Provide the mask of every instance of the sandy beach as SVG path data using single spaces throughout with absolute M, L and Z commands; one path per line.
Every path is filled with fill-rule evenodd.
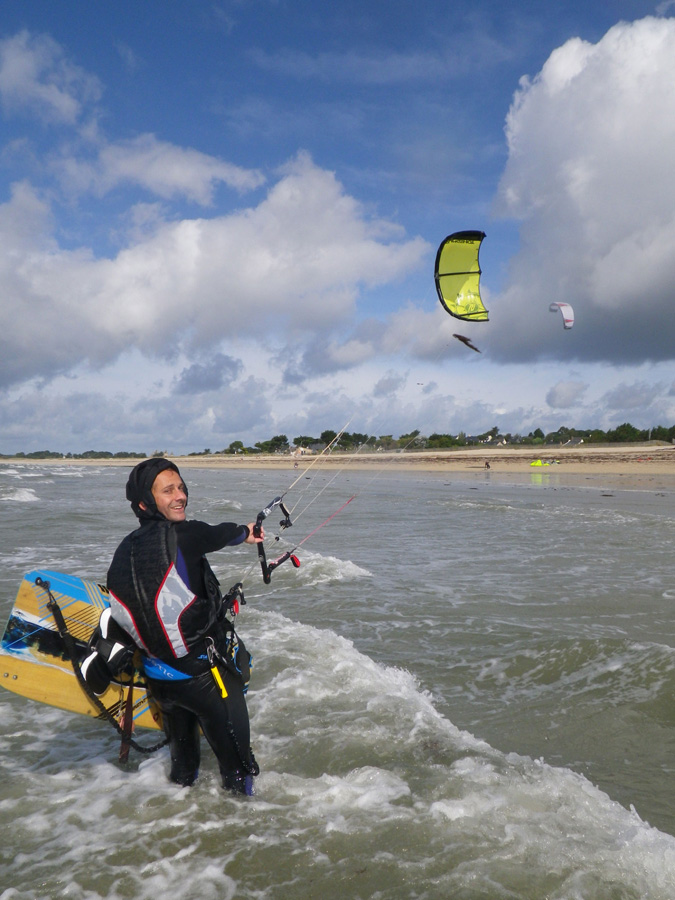
M 584 484 L 628 489 L 675 490 L 675 446 L 654 442 L 644 444 L 525 448 L 493 447 L 374 453 L 334 453 L 329 456 L 257 455 L 228 455 L 170 456 L 181 468 L 218 468 L 275 470 L 303 472 L 312 468 L 436 472 L 445 476 L 486 477 L 503 480 L 531 480 L 561 484 Z M 133 466 L 137 459 L 66 459 L 28 460 L 24 458 L 3 458 L 4 465 L 40 465 Z

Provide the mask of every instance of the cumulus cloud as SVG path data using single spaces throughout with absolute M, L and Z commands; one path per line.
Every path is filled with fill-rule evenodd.
M 604 395 L 603 404 L 612 409 L 625 410 L 640 410 L 650 406 L 663 392 L 663 386 L 639 382 L 631 384 L 621 383 Z
M 675 150 L 675 19 L 648 18 L 632 23 L 619 23 L 595 45 L 575 37 L 553 52 L 536 78 L 523 78 L 507 119 L 509 158 L 499 189 L 499 210 L 521 220 L 521 250 L 512 262 L 510 284 L 491 309 L 494 326 L 488 338 L 494 358 L 523 362 L 541 356 L 615 362 L 672 359 L 675 349 L 675 321 L 672 310 L 675 275 L 675 180 L 671 177 Z M 577 316 L 574 330 L 563 334 L 558 322 L 548 316 L 549 301 L 571 302 Z
M 406 384 L 406 376 L 396 372 L 389 371 L 375 383 L 372 393 L 374 397 L 392 397 Z
M 243 372 L 243 365 L 241 361 L 228 356 L 222 353 L 215 353 L 206 363 L 195 363 L 183 369 L 176 381 L 174 391 L 178 394 L 197 394 L 217 390 L 235 380 Z
M 182 148 L 158 139 L 153 134 L 145 134 L 128 141 L 100 143 L 97 157 L 94 162 L 71 156 L 65 156 L 52 162 L 62 184 L 69 192 L 81 193 L 86 191 L 101 196 L 120 185 L 133 185 L 138 186 L 165 200 L 182 197 L 205 206 L 212 204 L 216 187 L 222 183 L 242 193 L 264 184 L 264 176 L 258 171 L 248 170 L 190 148 Z
M 341 341 L 318 336 L 310 341 L 301 355 L 293 354 L 288 358 L 285 354 L 281 361 L 285 383 L 298 384 L 317 375 L 322 375 L 354 368 L 372 358 L 376 351 L 375 344 L 356 335 Z
M 577 381 L 565 381 L 557 384 L 549 390 L 546 396 L 546 401 L 551 408 L 562 409 L 566 409 L 578 405 L 588 387 L 585 383 Z
M 385 320 L 370 319 L 359 322 L 345 335 L 333 338 L 316 338 L 309 343 L 301 354 L 294 353 L 280 361 L 286 382 L 296 384 L 315 376 L 347 370 L 376 359 L 389 358 L 408 358 L 434 363 L 465 357 L 466 349 L 453 338 L 453 330 L 458 327 L 457 320 L 452 318 L 436 303 L 429 311 L 410 304 L 401 310 L 394 312 Z M 470 330 L 470 326 L 463 325 L 464 330 Z
M 89 449 L 118 451 L 123 450 L 151 453 L 158 449 L 176 453 L 194 450 L 201 442 L 212 449 L 221 449 L 253 432 L 259 433 L 261 439 L 269 437 L 275 429 L 271 399 L 275 387 L 262 379 L 246 378 L 207 392 L 175 392 L 169 395 L 160 389 L 139 384 L 134 396 L 110 395 L 103 391 L 74 389 L 64 394 L 47 386 L 40 388 L 29 384 L 13 395 L 8 392 L 0 393 L 0 417 L 3 453 L 34 449 L 50 449 L 62 452 L 81 452 Z
M 71 62 L 62 49 L 51 37 L 23 32 L 0 41 L 0 103 L 8 115 L 36 116 L 44 122 L 74 128 L 83 142 L 80 156 L 75 155 L 70 140 L 65 151 L 51 154 L 50 166 L 68 193 L 90 192 L 99 197 L 120 185 L 138 185 L 161 199 L 185 198 L 205 206 L 212 204 L 216 187 L 221 183 L 240 192 L 259 187 L 266 180 L 260 171 L 249 170 L 191 148 L 178 147 L 151 134 L 142 134 L 128 140 L 107 141 L 95 123 L 103 90 L 99 80 Z M 118 48 L 129 61 L 131 52 L 122 44 Z
M 101 94 L 101 86 L 99 80 L 68 60 L 59 45 L 47 35 L 33 35 L 24 30 L 14 36 L 0 40 L 0 98 L 4 111 L 13 114 L 36 114 L 45 121 L 59 124 L 76 125 L 87 105 L 98 100 Z
M 379 343 L 381 351 L 389 356 L 405 352 L 419 359 L 438 361 L 448 355 L 456 354 L 459 346 L 452 336 L 453 332 L 458 326 L 458 320 L 451 317 L 441 308 L 440 304 L 435 303 L 429 312 L 411 305 L 392 314 L 382 330 Z
M 49 394 L 42 389 L 23 390 L 16 398 L 0 393 L 0 421 L 2 425 L 3 452 L 16 452 L 28 448 L 54 450 L 60 452 L 111 449 L 111 443 L 117 444 L 116 449 L 139 451 L 146 449 L 139 445 L 139 431 L 143 431 L 143 423 L 130 416 L 128 406 L 122 399 L 109 397 L 97 392 L 74 390 L 66 396 Z
M 3 150 L 4 162 L 30 177 L 15 182 L 0 203 L 0 414 L 3 438 L 19 447 L 108 448 L 113 433 L 120 449 L 175 450 L 226 446 L 232 439 L 259 440 L 276 433 L 315 433 L 353 421 L 350 430 L 401 433 L 416 427 L 450 433 L 558 427 L 559 410 L 570 410 L 605 428 L 630 419 L 636 425 L 673 421 L 675 396 L 667 363 L 626 374 L 615 391 L 616 369 L 603 363 L 672 359 L 675 335 L 670 312 L 675 271 L 675 184 L 670 176 L 675 145 L 675 22 L 652 18 L 614 27 L 595 45 L 575 38 L 553 52 L 537 76 L 522 80 L 507 121 L 509 157 L 498 195 L 500 211 L 521 221 L 521 242 L 502 295 L 489 298 L 490 324 L 460 327 L 432 299 L 421 308 L 413 293 L 409 306 L 396 288 L 381 319 L 360 317 L 359 302 L 371 289 L 394 284 L 433 261 L 433 247 L 360 204 L 335 176 L 302 152 L 271 176 L 149 134 L 108 138 L 97 128 L 102 85 L 69 61 L 52 39 L 23 33 L 0 42 L 0 105 L 20 130 L 27 115 L 40 119 L 38 131 L 14 134 Z M 342 55 L 340 77 L 374 84 L 413 83 L 447 64 L 444 57 L 358 55 Z M 102 223 L 112 208 L 108 236 L 118 250 L 105 257 L 92 236 L 77 245 L 69 226 L 80 213 Z M 257 59 L 261 66 L 325 76 L 338 57 L 284 56 Z M 597 366 L 567 368 L 499 365 L 537 359 L 597 361 Z M 553 300 L 572 302 L 578 318 L 570 332 L 547 309 Z M 458 329 L 472 337 L 484 354 L 473 354 L 451 337 Z M 222 205 L 223 187 L 238 192 L 236 211 Z M 184 200 L 202 206 L 209 215 L 187 218 Z
M 0 310 L 3 384 L 9 384 L 34 376 L 48 377 L 85 360 L 102 365 L 116 358 L 125 349 L 133 346 L 148 354 L 172 356 L 184 347 L 193 352 L 237 335 L 251 335 L 263 341 L 271 330 L 282 344 L 286 335 L 330 329 L 351 314 L 361 285 L 386 284 L 416 267 L 430 249 L 422 239 L 407 239 L 401 229 L 370 217 L 333 176 L 302 155 L 282 173 L 260 204 L 231 215 L 156 224 L 153 233 L 124 249 L 114 259 L 98 259 L 90 249 L 67 250 L 59 247 L 50 230 L 50 208 L 28 185 L 15 188 L 12 198 L 0 208 L 0 228 L 5 238 L 0 249 L 0 286 L 7 300 Z M 334 352 L 353 359 L 359 347 Z

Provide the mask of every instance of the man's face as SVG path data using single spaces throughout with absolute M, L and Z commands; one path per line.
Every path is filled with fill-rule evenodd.
M 171 522 L 180 522 L 185 520 L 186 516 L 185 508 L 187 500 L 187 496 L 184 483 L 178 473 L 171 469 L 164 469 L 157 476 L 152 486 L 152 493 L 158 512 Z

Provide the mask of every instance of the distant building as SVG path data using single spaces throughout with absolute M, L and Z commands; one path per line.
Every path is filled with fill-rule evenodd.
M 314 451 L 311 449 L 303 447 L 295 447 L 292 452 L 292 457 L 298 457 L 306 455 L 312 455 Z

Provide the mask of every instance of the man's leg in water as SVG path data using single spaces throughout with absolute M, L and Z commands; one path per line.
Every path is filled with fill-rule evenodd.
M 198 716 L 190 710 L 176 704 L 171 685 L 163 682 L 152 682 L 151 694 L 158 704 L 162 713 L 162 724 L 169 743 L 171 762 L 170 780 L 184 786 L 192 786 L 198 777 L 200 761 L 200 734 Z
M 253 779 L 250 769 L 253 763 L 250 748 L 250 731 L 248 711 L 240 677 L 228 671 L 225 667 L 221 666 L 219 671 L 228 696 L 223 699 L 221 690 L 212 678 L 208 694 L 209 701 L 204 713 L 199 716 L 202 730 L 218 761 L 222 780 L 223 787 L 237 793 L 253 795 Z
M 252 794 L 252 789 L 249 717 L 240 677 L 221 667 L 219 671 L 227 694 L 225 698 L 210 672 L 184 681 L 152 683 L 152 693 L 162 711 L 167 735 L 170 741 L 172 763 L 171 778 L 181 784 L 192 784 L 196 778 L 199 765 L 199 724 L 218 761 L 223 787 L 239 793 Z
M 191 786 L 196 780 L 199 774 L 200 756 L 200 735 L 198 719 L 194 714 L 177 706 L 166 717 L 165 732 L 169 740 L 171 759 L 171 768 L 170 777 L 171 781 L 184 786 Z

